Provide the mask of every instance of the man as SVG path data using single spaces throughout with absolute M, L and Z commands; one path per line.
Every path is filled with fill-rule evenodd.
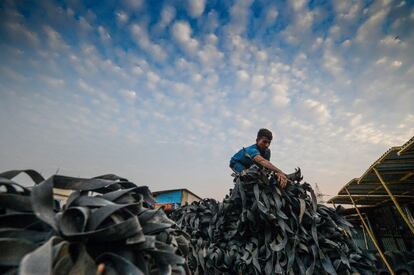
M 249 168 L 252 164 L 257 164 L 266 168 L 274 172 L 277 177 L 278 177 L 281 187 L 285 188 L 287 184 L 287 178 L 285 174 L 279 169 L 270 162 L 270 152 L 269 148 L 272 138 L 272 132 L 267 129 L 259 129 L 257 136 L 256 143 L 246 148 L 242 149 L 233 156 L 230 161 L 230 168 L 234 170 L 235 172 L 240 173 L 244 170 Z

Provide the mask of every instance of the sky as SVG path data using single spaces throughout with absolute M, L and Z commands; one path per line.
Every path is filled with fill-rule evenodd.
M 222 199 L 233 186 L 229 160 L 236 151 L 254 143 L 258 129 L 265 127 L 273 131 L 272 162 L 288 174 L 300 166 L 305 181 L 318 186 L 322 193 L 334 196 L 347 181 L 359 176 L 391 146 L 399 146 L 414 135 L 414 3 L 410 1 L 305 1 L 199 0 L 161 1 L 149 0 L 91 1 L 5 1 L 0 1 L 0 171 L 30 168 L 38 170 L 47 178 L 55 173 L 72 176 L 89 177 L 110 173 L 125 177 L 139 185 L 148 185 L 152 191 L 180 188 L 188 188 L 200 196 Z

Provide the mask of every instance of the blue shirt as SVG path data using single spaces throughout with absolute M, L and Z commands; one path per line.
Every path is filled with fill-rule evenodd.
M 254 164 L 253 158 L 258 155 L 260 154 L 261 156 L 267 160 L 270 160 L 270 150 L 268 149 L 264 150 L 266 151 L 261 151 L 256 144 L 254 144 L 248 147 L 244 148 L 243 148 L 239 151 L 231 158 L 230 163 L 230 167 L 235 171 L 239 173 Z

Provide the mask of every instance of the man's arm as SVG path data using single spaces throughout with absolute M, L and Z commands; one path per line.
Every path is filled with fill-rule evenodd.
M 264 158 L 260 155 L 256 155 L 253 159 L 255 162 L 272 171 L 278 176 L 280 183 L 281 187 L 284 188 L 287 184 L 287 178 L 285 174 L 279 169 L 275 166 L 269 161 Z

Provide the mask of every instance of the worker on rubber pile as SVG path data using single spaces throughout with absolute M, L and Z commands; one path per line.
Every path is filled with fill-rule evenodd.
M 259 129 L 257 136 L 256 143 L 248 147 L 243 148 L 239 151 L 231 158 L 230 163 L 230 168 L 237 173 L 243 175 L 243 170 L 250 168 L 254 164 L 264 167 L 274 172 L 278 179 L 282 188 L 286 187 L 288 179 L 284 173 L 274 165 L 270 161 L 270 155 L 271 155 L 269 147 L 273 137 L 271 131 L 267 129 Z

